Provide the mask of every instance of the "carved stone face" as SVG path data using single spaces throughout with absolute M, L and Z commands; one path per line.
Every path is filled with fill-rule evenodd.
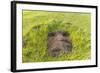
M 60 31 L 54 31 L 56 32 L 52 32 L 48 33 L 48 42 L 47 46 L 48 48 L 48 52 L 51 56 L 55 57 L 60 55 L 61 51 L 62 52 L 66 53 L 71 52 L 72 48 L 72 44 L 70 39 L 69 34 L 68 32 Z

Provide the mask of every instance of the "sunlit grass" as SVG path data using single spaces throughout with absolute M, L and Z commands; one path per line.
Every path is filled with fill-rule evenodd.
M 66 12 L 55 12 L 39 11 L 31 11 L 23 10 L 23 41 L 22 58 L 23 56 L 22 60 L 24 63 L 27 62 L 41 62 L 52 61 L 56 61 L 73 60 L 85 60 L 90 59 L 91 50 L 90 41 L 90 24 L 91 14 L 89 13 L 82 13 Z M 71 40 L 72 38 L 73 49 L 72 53 L 66 54 L 64 54 L 58 57 L 54 57 L 48 56 L 46 51 L 47 47 L 47 36 L 48 32 L 55 31 L 57 30 L 61 30 L 69 32 L 70 34 Z

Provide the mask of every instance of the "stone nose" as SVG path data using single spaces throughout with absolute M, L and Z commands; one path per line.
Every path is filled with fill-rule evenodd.
M 60 34 L 56 36 L 56 40 L 62 41 L 66 39 L 65 38 L 63 35 Z

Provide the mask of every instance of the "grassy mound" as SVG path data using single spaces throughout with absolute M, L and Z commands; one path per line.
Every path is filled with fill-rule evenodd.
M 56 61 L 73 60 L 83 60 L 90 59 L 91 50 L 90 41 L 91 41 L 90 34 L 90 28 L 91 20 L 90 22 L 91 17 L 90 13 L 83 13 L 67 12 L 56 12 L 40 11 L 31 11 L 23 10 L 23 28 L 23 44 L 22 55 L 22 59 L 23 63 L 28 62 L 41 62 L 52 61 Z M 66 54 L 63 55 L 58 57 L 54 57 L 48 56 L 46 52 L 47 46 L 47 38 L 48 32 L 54 31 L 58 31 L 56 30 L 61 30 L 69 32 L 70 34 L 71 40 L 72 38 L 73 49 L 72 53 Z

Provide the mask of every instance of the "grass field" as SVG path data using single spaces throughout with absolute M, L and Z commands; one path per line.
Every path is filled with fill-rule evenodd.
M 22 59 L 23 63 L 32 62 L 39 62 L 56 61 L 73 60 L 86 60 L 91 58 L 91 49 L 90 42 L 91 40 L 90 36 L 91 18 L 91 14 L 89 13 L 83 13 L 67 12 L 56 12 L 40 11 L 23 10 L 23 28 L 23 44 L 22 55 Z M 70 33 L 70 38 L 71 36 L 73 46 L 72 51 L 72 52 L 68 54 L 64 54 L 58 57 L 54 57 L 47 55 L 46 48 L 47 50 L 47 38 L 48 32 L 55 31 L 57 30 L 62 30 L 66 31 Z

